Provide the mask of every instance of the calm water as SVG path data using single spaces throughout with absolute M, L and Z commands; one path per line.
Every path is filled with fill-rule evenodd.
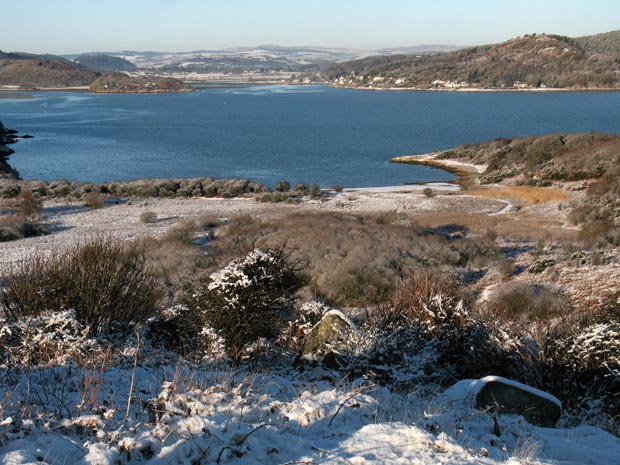
M 189 94 L 147 95 L 96 95 L 72 93 L 33 93 L 33 99 L 0 99 L 0 120 L 7 126 L 36 137 L 14 145 L 16 152 L 9 161 L 27 179 L 66 179 L 97 182 L 152 177 L 240 177 L 273 184 L 279 180 L 315 182 L 321 185 L 368 186 L 398 185 L 410 182 L 451 180 L 452 176 L 445 172 L 424 167 L 390 164 L 389 159 L 397 155 L 423 153 L 471 142 L 554 132 L 592 131 L 620 133 L 620 92 L 562 93 L 455 93 L 433 92 L 375 92 L 314 87 L 271 86 L 234 89 L 211 89 Z

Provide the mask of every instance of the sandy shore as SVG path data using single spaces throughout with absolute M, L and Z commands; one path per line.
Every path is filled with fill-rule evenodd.
M 434 167 L 445 170 L 457 176 L 457 178 L 472 178 L 485 171 L 487 167 L 486 165 L 478 165 L 457 160 L 449 159 L 437 159 L 443 152 L 441 151 L 431 153 L 415 155 L 405 155 L 392 158 L 390 161 L 395 163 L 416 164 Z

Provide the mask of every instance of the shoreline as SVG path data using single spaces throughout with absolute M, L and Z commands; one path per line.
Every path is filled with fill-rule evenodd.
M 455 183 L 462 186 L 467 185 L 471 185 L 477 176 L 486 170 L 487 165 L 477 165 L 470 163 L 449 159 L 439 159 L 437 158 L 445 152 L 443 151 L 439 151 L 430 153 L 415 155 L 405 155 L 392 158 L 390 162 L 396 163 L 420 165 L 441 169 L 450 173 L 457 177 Z
M 347 86 L 337 85 L 330 83 L 310 82 L 312 83 L 298 82 L 264 81 L 239 81 L 183 81 L 192 86 L 190 90 L 179 91 L 139 92 L 99 92 L 91 91 L 89 86 L 49 87 L 42 87 L 22 88 L 15 86 L 0 86 L 0 95 L 6 93 L 35 92 L 68 92 L 98 94 L 144 94 L 167 93 L 179 93 L 199 91 L 205 89 L 231 86 L 276 85 L 289 86 L 293 85 L 314 86 L 324 86 L 336 89 L 342 89 L 376 91 L 415 92 L 434 92 L 495 93 L 505 92 L 516 93 L 596 92 L 620 92 L 620 88 L 513 88 L 480 88 L 476 87 L 444 88 L 398 87 Z
M 465 92 L 469 93 L 486 92 L 518 92 L 529 93 L 579 92 L 619 92 L 620 88 L 513 88 L 482 88 L 472 87 L 450 88 L 430 88 L 408 87 L 375 87 L 347 86 L 335 85 L 331 83 L 309 83 L 308 85 L 325 85 L 332 88 L 341 89 L 363 90 L 372 91 L 398 91 L 421 92 Z

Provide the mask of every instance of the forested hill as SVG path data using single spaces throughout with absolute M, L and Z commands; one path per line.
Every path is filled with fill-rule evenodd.
M 0 51 L 0 86 L 18 86 L 22 88 L 87 86 L 101 75 L 95 71 L 71 62 L 63 58 L 46 55 L 42 56 L 23 53 L 7 53 Z
M 478 46 L 447 53 L 428 56 L 405 55 L 372 57 L 333 65 L 326 69 L 320 77 L 337 86 L 379 88 L 418 88 L 422 89 L 443 88 L 606 88 L 620 89 L 620 30 L 608 33 L 576 38 L 543 34 L 534 34 L 512 39 L 499 44 Z
M 88 54 L 86 55 L 81 55 L 75 58 L 75 62 L 92 69 L 101 71 L 105 70 L 116 71 L 134 71 L 138 68 L 134 64 L 120 57 L 99 54 L 93 55 Z
M 0 51 L 0 86 L 22 89 L 59 88 L 82 87 L 93 92 L 111 92 L 115 93 L 124 92 L 148 93 L 161 92 L 178 92 L 190 90 L 189 86 L 174 78 L 155 76 L 131 76 L 127 74 L 92 69 L 82 64 L 72 62 L 64 58 L 51 55 L 42 56 L 23 53 L 7 53 Z M 94 58 L 89 62 L 112 66 L 135 67 L 125 60 L 99 56 Z

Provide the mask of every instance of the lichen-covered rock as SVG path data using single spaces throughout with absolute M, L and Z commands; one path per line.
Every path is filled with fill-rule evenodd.
M 480 388 L 476 395 L 476 407 L 480 409 L 494 408 L 497 413 L 509 413 L 521 415 L 531 424 L 546 427 L 554 427 L 562 413 L 561 402 L 553 396 L 547 393 L 518 382 L 495 376 L 490 376 L 480 379 Z
M 301 355 L 302 360 L 313 362 L 321 362 L 322 365 L 331 368 L 337 368 L 342 365 L 343 360 L 341 354 L 346 342 L 346 340 L 353 330 L 353 326 L 349 319 L 339 310 L 329 310 L 321 319 L 305 336 L 302 348 Z

